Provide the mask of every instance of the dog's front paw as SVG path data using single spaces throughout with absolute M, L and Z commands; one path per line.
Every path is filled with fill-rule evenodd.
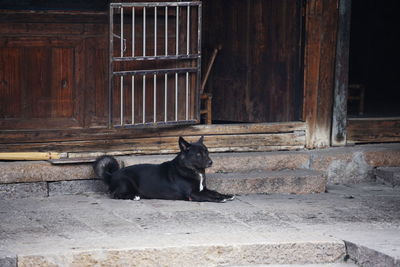
M 235 195 L 226 195 L 225 198 L 226 201 L 231 201 L 235 199 Z

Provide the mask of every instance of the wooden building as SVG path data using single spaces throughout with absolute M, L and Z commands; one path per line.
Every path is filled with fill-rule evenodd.
M 176 139 L 179 135 L 196 138 L 203 134 L 211 151 L 261 151 L 324 147 L 360 143 L 400 141 L 400 90 L 393 71 L 399 53 L 395 41 L 399 31 L 394 22 L 397 2 L 393 0 L 382 3 L 376 0 L 215 0 L 189 1 L 124 1 L 120 2 L 96 1 L 20 1 L 0 0 L 0 152 L 37 151 L 76 152 L 164 153 L 177 151 Z M 199 99 L 205 94 L 212 95 L 211 124 L 205 124 L 201 117 L 204 101 Z M 214 62 L 202 93 L 201 86 L 213 58 Z

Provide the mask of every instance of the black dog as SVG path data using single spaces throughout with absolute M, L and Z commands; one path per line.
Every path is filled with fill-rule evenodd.
M 215 191 L 208 190 L 205 185 L 205 169 L 211 166 L 212 162 L 209 157 L 207 148 L 203 143 L 203 136 L 196 143 L 189 143 L 180 136 L 179 141 L 180 152 L 174 159 L 160 164 L 139 164 L 120 169 L 119 165 L 115 158 L 108 156 L 99 157 L 94 164 L 94 170 L 97 175 L 102 178 L 109 187 L 109 190 L 113 197 L 119 199 L 130 199 L 139 200 L 140 198 L 153 199 L 185 200 L 194 201 L 223 202 L 228 200 L 232 200 L 235 196 L 221 194 Z

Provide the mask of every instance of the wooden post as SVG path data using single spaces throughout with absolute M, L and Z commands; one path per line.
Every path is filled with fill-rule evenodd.
M 324 147 L 330 146 L 332 111 L 334 80 L 336 43 L 337 23 L 337 14 L 338 0 L 310 0 L 306 2 L 306 22 L 304 72 L 304 95 L 303 118 L 306 122 L 307 126 L 306 146 L 309 148 Z
M 336 55 L 335 78 L 334 95 L 331 142 L 333 146 L 341 146 L 346 145 L 347 108 L 348 84 L 349 58 L 350 34 L 351 2 L 351 0 L 339 0 L 339 12 L 338 25 L 337 46 Z

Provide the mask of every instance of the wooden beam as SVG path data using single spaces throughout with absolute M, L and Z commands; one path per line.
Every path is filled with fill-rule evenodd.
M 347 109 L 348 83 L 349 61 L 350 31 L 351 7 L 351 0 L 339 0 L 339 8 L 338 29 L 336 53 L 335 74 L 334 96 L 333 111 L 331 144 L 334 146 L 341 146 L 346 145 L 346 131 Z
M 307 124 L 308 130 L 306 140 L 307 148 L 326 147 L 330 145 L 332 110 L 332 103 L 335 54 L 336 46 L 337 18 L 338 13 L 337 8 L 338 0 L 310 0 L 306 2 L 306 22 L 304 72 L 304 96 L 303 117 Z
M 214 152 L 233 151 L 261 151 L 284 150 L 291 150 L 304 148 L 305 144 L 306 123 L 302 122 L 289 122 L 287 123 L 274 123 L 223 125 L 201 125 L 169 128 L 137 129 L 121 129 L 112 131 L 107 129 L 95 130 L 90 132 L 85 131 L 80 135 L 75 131 L 64 133 L 56 138 L 50 134 L 41 136 L 42 140 L 36 138 L 33 136 L 39 132 L 25 133 L 19 133 L 18 138 L 14 137 L 19 142 L 14 142 L 6 139 L 3 135 L 0 151 L 40 151 L 85 152 L 120 151 L 120 153 L 133 154 L 144 154 L 175 153 L 178 148 L 177 142 L 178 136 L 183 136 L 190 141 L 194 141 L 203 135 L 210 150 Z M 23 137 L 31 139 L 28 139 L 22 142 Z
M 102 151 L 129 151 L 130 154 L 147 154 L 174 153 L 178 151 L 178 136 L 170 136 L 166 137 L 135 138 L 131 139 L 116 139 L 94 140 L 80 141 L 58 142 L 43 143 L 5 144 L 2 145 L 2 150 L 15 151 L 38 151 L 43 150 L 76 152 L 91 151 L 101 152 Z M 297 149 L 304 148 L 305 140 L 305 132 L 293 132 L 290 133 L 254 134 L 246 134 L 234 135 L 230 134 L 216 135 L 205 135 L 205 142 L 211 152 L 242 151 L 261 151 Z M 194 135 L 184 136 L 188 141 L 197 141 L 200 136 Z
M 347 143 L 351 144 L 364 143 L 370 143 L 393 142 L 400 142 L 400 117 L 394 118 L 375 118 L 353 119 L 348 119 L 347 136 Z
M 238 134 L 277 133 L 281 133 L 299 131 L 306 131 L 306 124 L 303 122 L 286 122 L 282 123 L 268 123 L 246 124 L 226 124 L 204 125 L 164 127 L 166 128 L 155 127 L 120 129 L 94 128 L 92 129 L 76 129 L 32 131 L 0 131 L 0 144 L 15 143 L 29 143 L 33 142 L 37 143 L 42 142 L 98 140 L 111 139 L 140 138 L 147 137 L 163 137 L 197 135 L 197 136 L 204 135 Z

